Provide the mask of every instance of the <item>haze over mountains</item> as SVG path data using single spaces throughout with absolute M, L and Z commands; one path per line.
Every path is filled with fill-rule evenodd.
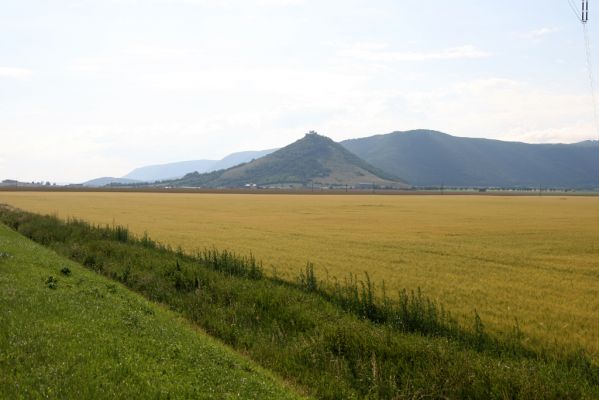
M 431 130 L 415 130 L 347 140 L 337 143 L 323 136 L 312 134 L 279 150 L 275 149 L 234 153 L 220 160 L 196 160 L 137 168 L 122 178 L 100 178 L 85 183 L 91 186 L 100 186 L 113 183 L 122 184 L 137 184 L 142 182 L 164 181 L 164 185 L 218 187 L 244 186 L 249 184 L 264 185 L 290 184 L 303 185 L 314 183 L 325 185 L 364 185 L 368 183 L 380 186 L 404 187 L 408 184 L 417 187 L 476 187 L 533 188 L 540 187 L 586 189 L 599 188 L 599 141 L 588 141 L 572 144 L 532 144 L 485 139 L 457 137 Z
M 121 185 L 130 185 L 142 183 L 142 181 L 138 180 L 122 178 L 110 177 L 100 177 L 84 182 L 82 186 L 95 187 L 100 187 L 114 185 L 116 184 Z
M 269 150 L 237 152 L 229 155 L 220 160 L 194 160 L 161 164 L 145 166 L 137 168 L 122 177 L 106 177 L 96 178 L 85 182 L 81 185 L 91 187 L 99 187 L 113 185 L 135 185 L 144 183 L 152 183 L 158 181 L 178 179 L 190 172 L 196 171 L 201 173 L 224 169 L 259 158 L 276 150 L 277 149 L 269 149 Z
M 146 166 L 135 169 L 122 178 L 150 182 L 161 180 L 176 179 L 183 177 L 186 173 L 195 172 L 204 173 L 227 168 L 259 158 L 268 154 L 277 149 L 268 149 L 270 150 L 252 151 L 248 151 L 233 153 L 220 160 L 196 160 Z
M 301 139 L 283 148 L 256 160 L 227 169 L 203 174 L 196 172 L 188 174 L 180 180 L 169 182 L 172 186 L 232 187 L 248 185 L 282 185 L 286 186 L 314 184 L 328 186 L 341 186 L 345 185 L 358 186 L 362 185 L 367 186 L 405 188 L 409 186 L 400 179 L 369 164 L 329 138 L 311 132 Z

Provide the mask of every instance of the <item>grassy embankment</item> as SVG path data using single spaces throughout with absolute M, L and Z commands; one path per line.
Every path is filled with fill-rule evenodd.
M 271 375 L 197 329 L 178 315 L 152 303 L 122 286 L 34 243 L 0 224 L 0 399 L 66 398 L 109 399 L 154 398 L 199 398 L 222 399 L 233 398 L 264 399 L 298 398 Z
M 271 273 L 271 263 L 276 266 L 278 275 L 292 280 L 309 259 L 322 277 L 326 268 L 331 277 L 342 279 L 350 273 L 362 275 L 366 270 L 375 282 L 385 281 L 389 295 L 394 296 L 402 287 L 421 288 L 429 295 L 444 302 L 458 318 L 468 322 L 475 308 L 483 315 L 488 331 L 508 330 L 518 320 L 532 345 L 556 344 L 571 349 L 581 346 L 599 358 L 599 197 L 384 196 L 334 196 L 123 193 L 17 193 L 1 192 L 0 201 L 31 211 L 80 218 L 99 224 L 123 223 L 140 236 L 147 230 L 156 240 L 193 252 L 199 248 L 214 246 L 247 255 L 251 252 L 266 263 L 266 272 Z
M 599 370 L 584 353 L 564 354 L 547 349 L 543 351 L 527 348 L 517 330 L 500 337 L 488 335 L 481 320 L 473 317 L 472 327 L 465 327 L 454 321 L 435 304 L 420 296 L 404 295 L 400 301 L 377 297 L 369 285 L 353 282 L 325 288 L 307 269 L 297 284 L 266 278 L 256 260 L 239 258 L 227 252 L 209 251 L 193 256 L 170 250 L 145 237 L 135 238 L 124 228 L 94 228 L 81 221 L 61 222 L 57 219 L 2 209 L 1 220 L 29 237 L 84 264 L 89 268 L 119 281 L 155 301 L 167 304 L 218 337 L 273 371 L 304 387 L 312 394 L 324 399 L 423 397 L 443 398 L 591 398 L 599 396 Z

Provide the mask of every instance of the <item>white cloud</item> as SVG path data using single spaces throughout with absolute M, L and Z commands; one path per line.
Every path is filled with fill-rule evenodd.
M 111 155 L 112 151 L 106 151 L 109 146 L 92 130 L 77 126 L 72 126 L 65 129 L 50 127 L 42 135 L 38 135 L 35 127 L 18 126 L 17 128 L 4 128 L 0 131 L 0 135 L 3 139 L 3 144 L 0 156 L 11 169 L 0 169 L 0 180 L 7 178 L 13 178 L 27 181 L 40 180 L 78 182 L 95 177 L 114 173 L 126 169 L 127 161 L 121 157 Z M 60 134 L 60 142 L 56 141 Z
M 281 7 L 301 4 L 305 0 L 254 0 L 250 1 L 246 0 L 160 0 L 166 2 L 181 2 L 189 4 L 196 4 L 204 6 L 213 7 L 219 7 L 242 6 L 250 5 L 263 6 L 270 6 Z
M 6 142 L 0 148 L 0 156 L 11 169 L 0 171 L 5 176 L 18 172 L 20 179 L 80 181 L 103 175 L 121 176 L 135 167 L 148 164 L 198 158 L 218 158 L 235 151 L 283 146 L 298 138 L 307 130 L 314 129 L 337 140 L 407 129 L 432 128 L 460 136 L 483 137 L 530 142 L 575 142 L 595 137 L 589 98 L 584 94 L 574 94 L 510 79 L 492 78 L 460 81 L 425 90 L 404 88 L 372 88 L 358 76 L 353 78 L 350 71 L 338 70 L 327 75 L 301 75 L 292 91 L 280 90 L 281 103 L 276 103 L 257 97 L 256 104 L 246 103 L 243 109 L 233 106 L 229 109 L 220 111 L 197 109 L 193 119 L 165 121 L 164 115 L 143 109 L 141 116 L 135 113 L 122 122 L 117 116 L 114 122 L 108 122 L 100 115 L 89 121 L 72 122 L 68 127 L 49 124 L 43 136 L 37 135 L 35 124 L 17 124 L 13 127 L 4 126 L 0 133 Z M 274 80 L 272 89 L 286 81 L 293 70 L 277 72 L 281 75 Z M 265 70 L 256 84 L 276 72 Z M 326 83 L 336 73 L 340 81 Z M 21 161 L 21 154 L 28 154 L 28 164 Z M 323 86 L 321 91 L 310 89 L 311 85 Z M 60 146 L 55 146 L 57 134 L 61 135 Z M 40 171 L 49 171 L 45 176 Z
M 206 8 L 225 8 L 253 6 L 264 7 L 282 7 L 298 5 L 304 3 L 305 0 L 150 0 L 156 3 L 171 4 L 184 4 L 197 5 Z M 137 0 L 110 0 L 114 3 L 143 3 L 148 0 L 143 1 Z
M 22 80 L 29 79 L 33 75 L 33 71 L 28 69 L 23 68 L 5 67 L 0 67 L 0 78 L 5 78 Z
M 78 4 L 75 9 L 55 5 L 32 12 L 23 4 L 22 16 L 6 15 L 0 27 L 9 36 L 44 28 L 34 41 L 25 41 L 8 47 L 2 65 L 33 68 L 0 68 L 0 78 L 29 80 L 34 90 L 23 90 L 22 85 L 2 85 L 0 116 L 0 154 L 5 160 L 0 172 L 29 174 L 32 178 L 81 180 L 100 175 L 121 175 L 140 165 L 194 158 L 216 158 L 233 151 L 274 147 L 287 144 L 312 128 L 337 140 L 412 128 L 433 128 L 453 134 L 535 142 L 550 141 L 570 142 L 595 137 L 592 118 L 584 77 L 584 50 L 577 29 L 559 31 L 546 22 L 531 26 L 528 19 L 510 25 L 511 38 L 505 36 L 505 15 L 498 15 L 495 23 L 471 24 L 458 31 L 459 18 L 436 19 L 445 12 L 431 15 L 430 30 L 414 35 L 423 24 L 411 14 L 418 2 L 319 2 L 304 0 L 69 0 L 63 3 Z M 515 45 L 515 40 L 541 44 L 533 55 L 527 46 Z M 440 9 L 453 10 L 457 5 L 439 2 Z M 55 51 L 47 51 L 56 43 L 68 43 Z M 558 50 L 548 39 L 560 39 Z M 493 63 L 471 61 L 493 57 Z M 31 169 L 21 158 L 36 163 Z M 19 62 L 27 52 L 27 65 Z M 537 84 L 520 82 L 528 77 Z M 472 79 L 495 76 L 509 78 Z
M 478 49 L 472 45 L 466 45 L 433 51 L 412 51 L 403 52 L 390 50 L 388 45 L 384 43 L 356 43 L 348 47 L 339 51 L 338 56 L 355 58 L 368 61 L 383 62 L 418 61 L 465 59 L 474 59 L 490 57 L 491 53 Z
M 188 48 L 159 46 L 154 44 L 138 43 L 107 53 L 99 54 L 92 56 L 78 57 L 71 60 L 67 67 L 69 71 L 81 75 L 108 78 L 116 78 L 126 76 L 139 77 L 140 74 L 161 71 L 177 71 L 190 64 L 197 63 L 201 58 L 200 50 Z
M 555 33 L 560 31 L 560 29 L 553 27 L 543 27 L 523 33 L 521 36 L 528 38 L 534 39 L 538 39 L 545 36 Z
M 108 82 L 122 81 L 122 90 L 132 87 L 162 93 L 179 94 L 188 94 L 192 96 L 204 96 L 208 93 L 224 96 L 235 95 L 225 99 L 229 104 L 224 106 L 229 110 L 236 97 L 252 96 L 259 100 L 268 101 L 268 95 L 277 95 L 290 99 L 302 100 L 325 97 L 330 93 L 345 93 L 359 86 L 365 86 L 373 73 L 372 68 L 345 63 L 335 66 L 315 66 L 310 68 L 280 64 L 264 65 L 254 62 L 249 65 L 235 62 L 235 50 L 221 56 L 222 50 L 208 47 L 193 48 L 168 48 L 147 44 L 138 44 L 93 57 L 83 57 L 72 60 L 68 66 L 69 71 L 86 78 L 104 79 Z
M 428 90 L 417 89 L 419 79 L 412 83 L 402 75 L 402 82 L 390 87 L 373 85 L 373 80 L 386 71 L 372 64 L 342 62 L 323 68 L 295 68 L 287 66 L 252 67 L 206 66 L 194 60 L 181 62 L 189 53 L 184 49 L 169 49 L 162 62 L 161 50 L 141 46 L 135 49 L 123 50 L 118 57 L 80 61 L 77 67 L 80 72 L 100 73 L 108 71 L 115 75 L 128 75 L 127 84 L 173 96 L 201 94 L 210 97 L 213 109 L 197 111 L 194 118 L 187 121 L 195 132 L 205 132 L 225 136 L 232 132 L 243 130 L 261 135 L 268 129 L 285 131 L 286 137 L 293 138 L 293 129 L 315 128 L 338 139 L 408 128 L 428 127 L 468 136 L 486 136 L 502 139 L 540 142 L 544 140 L 570 142 L 593 137 L 592 123 L 580 124 L 588 119 L 589 104 L 586 94 L 574 94 L 562 88 L 542 88 L 511 79 L 494 78 L 470 80 L 434 85 Z M 450 59 L 454 57 L 473 57 L 485 55 L 471 46 L 432 53 L 394 53 L 383 43 L 369 43 L 358 47 L 367 54 L 377 54 L 376 61 Z M 303 127 L 296 116 L 304 112 L 303 120 L 316 126 Z M 276 125 L 289 120 L 297 121 L 287 126 Z M 327 115 L 323 121 L 313 115 Z M 218 117 L 220 109 L 226 109 L 222 117 Z M 147 62 L 150 56 L 154 62 Z
M 592 106 L 588 95 L 555 90 L 555 88 L 534 86 L 529 83 L 506 79 L 490 78 L 473 80 L 451 84 L 433 91 L 417 92 L 405 95 L 407 123 L 413 127 L 422 126 L 423 121 L 430 121 L 430 127 L 465 136 L 492 137 L 498 139 L 531 142 L 575 142 L 597 137 L 592 119 Z

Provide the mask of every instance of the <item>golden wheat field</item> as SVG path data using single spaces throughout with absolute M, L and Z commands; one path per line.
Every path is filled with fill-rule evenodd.
M 139 235 L 147 231 L 152 238 L 189 251 L 213 246 L 245 254 L 252 253 L 263 262 L 267 272 L 276 269 L 278 275 L 294 280 L 307 261 L 312 261 L 319 276 L 342 279 L 350 273 L 363 274 L 366 270 L 374 282 L 384 281 L 389 294 L 400 288 L 422 288 L 424 293 L 442 302 L 455 316 L 470 317 L 476 308 L 489 330 L 504 330 L 513 328 L 516 318 L 525 334 L 538 343 L 564 346 L 583 345 L 597 360 L 599 349 L 599 197 L 422 196 L 197 194 L 153 193 L 104 193 L 0 192 L 0 202 L 35 212 L 56 214 L 61 217 L 76 217 L 102 224 L 123 224 Z

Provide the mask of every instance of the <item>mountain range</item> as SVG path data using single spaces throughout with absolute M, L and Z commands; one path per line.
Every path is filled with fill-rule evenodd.
M 333 186 L 374 184 L 380 186 L 403 187 L 407 184 L 417 187 L 496 187 L 509 188 L 540 187 L 586 189 L 599 189 L 599 141 L 587 141 L 571 144 L 533 144 L 486 139 L 458 137 L 432 130 L 413 130 L 347 140 L 337 143 L 325 137 L 313 133 L 279 150 L 275 149 L 234 153 L 220 160 L 196 160 L 137 168 L 122 178 L 101 178 L 84 183 L 95 187 L 110 184 L 137 184 L 141 181 L 149 182 L 162 181 L 162 185 L 225 187 L 251 185 L 304 185 L 311 183 Z
M 400 176 L 412 185 L 420 187 L 433 186 L 474 187 L 533 187 L 574 188 L 599 188 L 599 141 L 589 141 L 572 144 L 533 144 L 485 139 L 456 137 L 444 133 L 427 130 L 399 132 L 340 142 L 347 149 L 376 167 L 389 173 Z
M 275 148 L 270 150 L 252 151 L 248 151 L 233 153 L 220 160 L 196 160 L 146 166 L 134 169 L 122 178 L 148 182 L 181 178 L 187 173 L 196 171 L 201 173 L 224 169 L 262 157 L 276 150 Z

